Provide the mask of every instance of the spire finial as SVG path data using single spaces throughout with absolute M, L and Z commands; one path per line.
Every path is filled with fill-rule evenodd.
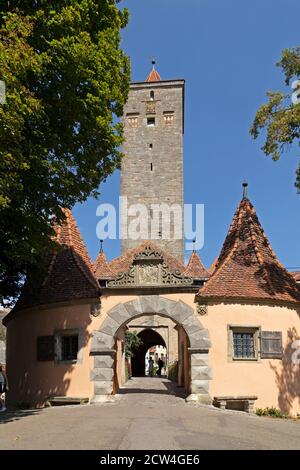
M 195 248 L 196 238 L 194 238 L 193 241 L 193 251 L 195 254 Z
M 100 253 L 104 252 L 103 251 L 103 240 L 100 240 Z
M 242 183 L 243 189 L 243 199 L 248 199 L 248 184 L 244 179 L 243 185 Z
M 155 69 L 156 61 L 153 57 L 151 61 L 153 69 Z

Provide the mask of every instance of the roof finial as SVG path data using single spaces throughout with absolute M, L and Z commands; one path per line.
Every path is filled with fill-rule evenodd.
M 196 250 L 195 249 L 196 238 L 194 238 L 193 241 L 193 252 L 195 253 Z
M 104 252 L 103 251 L 103 240 L 100 240 L 100 253 Z
M 243 189 L 243 199 L 248 199 L 248 184 L 244 179 L 243 185 L 242 183 Z

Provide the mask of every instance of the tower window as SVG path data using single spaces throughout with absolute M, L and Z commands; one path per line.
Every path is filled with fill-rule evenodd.
M 164 120 L 165 124 L 169 125 L 172 124 L 173 124 L 174 116 L 174 114 L 172 113 L 164 113 Z
M 150 150 L 151 149 L 153 148 L 153 144 L 151 142 L 149 145 Z
M 151 162 L 150 167 L 150 171 L 153 171 L 153 164 Z
M 155 127 L 155 118 L 153 117 L 148 117 L 147 120 L 147 126 L 153 127 L 154 125 Z
M 150 93 L 150 99 L 153 100 L 154 100 L 154 91 L 151 90 Z
M 127 116 L 127 120 L 130 127 L 137 127 L 138 125 L 138 114 L 134 113 L 128 113 Z

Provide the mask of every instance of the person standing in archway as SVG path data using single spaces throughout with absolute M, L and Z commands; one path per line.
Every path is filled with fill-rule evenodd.
M 8 389 L 8 382 L 7 377 L 4 366 L 0 363 L 0 408 L 0 412 L 6 410 L 5 403 L 5 393 Z
M 160 357 L 158 360 L 158 368 L 157 375 L 161 376 L 162 369 L 164 366 L 164 362 Z
M 149 376 L 151 377 L 153 376 L 154 362 L 152 357 L 150 355 L 149 362 Z

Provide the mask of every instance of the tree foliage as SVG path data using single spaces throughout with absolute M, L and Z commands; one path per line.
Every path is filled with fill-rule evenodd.
M 285 94 L 279 91 L 275 92 L 268 92 L 268 102 L 260 107 L 257 112 L 252 126 L 250 132 L 254 138 L 257 138 L 262 130 L 266 129 L 266 138 L 262 150 L 267 156 L 271 155 L 274 161 L 278 160 L 283 153 L 294 143 L 300 145 L 300 103 L 293 104 L 291 98 L 293 92 L 292 87 L 291 92 Z M 285 84 L 290 87 L 295 79 L 300 78 L 300 46 L 292 49 L 287 49 L 283 51 L 281 60 L 277 65 L 282 68 L 285 78 Z M 296 173 L 296 181 L 295 185 L 300 192 L 300 164 Z
M 70 208 L 77 202 L 84 202 L 89 195 L 98 196 L 98 186 L 119 166 L 121 157 L 118 148 L 122 140 L 122 127 L 117 119 L 121 114 L 128 95 L 130 71 L 129 61 L 120 46 L 120 30 L 127 25 L 128 12 L 117 7 L 118 0 L 9 0 L 0 0 L 0 79 L 6 82 L 6 104 L 0 104 L 0 300 L 18 295 L 23 278 L 51 248 L 54 221 L 63 221 L 62 207 Z
M 132 332 L 127 330 L 125 333 L 125 355 L 128 359 L 134 356 L 134 352 L 137 348 L 143 344 L 143 342 L 136 332 Z

